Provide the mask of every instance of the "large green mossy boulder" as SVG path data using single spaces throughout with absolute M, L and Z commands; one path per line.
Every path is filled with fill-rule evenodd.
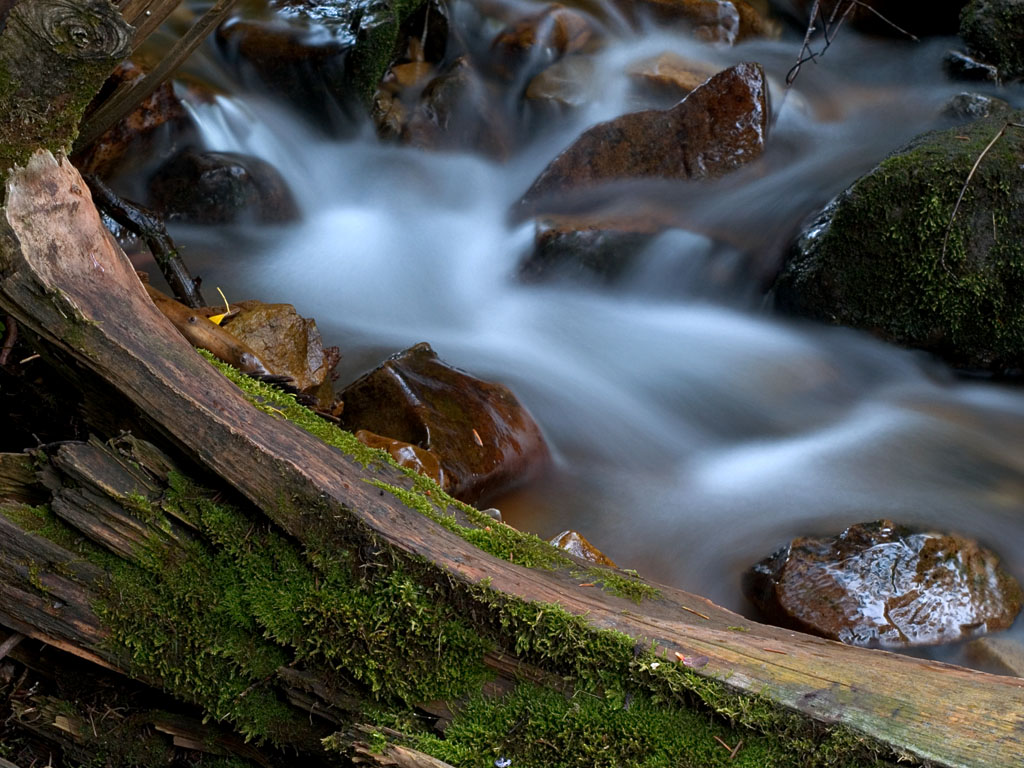
M 973 0 L 962 10 L 960 34 L 972 54 L 997 67 L 1001 79 L 1015 79 L 1024 76 L 1024 0 Z
M 973 165 L 1008 121 L 1024 123 L 1024 112 L 1013 112 L 1006 118 L 989 118 L 949 130 L 925 134 L 880 164 L 828 205 L 797 241 L 772 289 L 778 308 L 834 323 L 864 329 L 896 344 L 930 350 L 958 367 L 1019 374 L 1024 368 L 1024 130 L 1010 127 L 981 159 L 954 219 L 953 210 Z

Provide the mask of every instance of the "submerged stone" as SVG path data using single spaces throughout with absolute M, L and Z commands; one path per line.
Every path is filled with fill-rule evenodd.
M 617 568 L 616 563 L 593 545 L 581 534 L 577 531 L 569 529 L 550 539 L 549 543 L 563 550 L 576 557 L 591 563 Z
M 753 160 L 763 152 L 768 130 L 768 96 L 762 67 L 755 63 L 743 63 L 715 75 L 671 109 L 636 112 L 591 127 L 549 164 L 518 203 L 518 213 L 528 215 L 539 212 L 557 196 L 614 181 L 642 178 L 693 179 L 718 177 Z
M 851 526 L 839 536 L 826 539 L 802 537 L 753 567 L 744 577 L 744 590 L 749 599 L 775 623 L 789 625 L 849 644 L 893 648 L 949 643 L 1009 627 L 1022 606 L 1021 586 L 1001 566 L 996 556 L 974 541 L 957 535 L 917 531 L 885 521 Z
M 1020 372 L 1024 367 L 1024 216 L 1024 131 L 1009 129 L 985 151 L 1009 120 L 1022 122 L 1023 111 L 920 136 L 859 180 L 826 207 L 798 239 L 774 284 L 775 304 L 782 310 L 867 330 L 888 341 L 934 352 L 955 366 L 1001 373 Z M 966 191 L 954 218 L 954 208 L 965 185 Z
M 162 165 L 151 177 L 148 184 L 149 204 L 167 218 L 198 224 L 222 224 L 246 219 L 260 223 L 282 223 L 298 218 L 298 209 L 287 184 L 275 168 L 261 159 L 236 153 L 206 152 L 187 148 Z
M 580 12 L 556 3 L 544 7 L 541 11 L 520 19 L 507 27 L 495 37 L 490 48 L 496 73 L 508 80 L 513 79 L 526 69 L 532 74 L 538 72 L 567 54 L 579 51 L 588 43 L 593 35 L 593 28 L 588 18 Z
M 346 388 L 341 395 L 345 405 L 340 419 L 342 427 L 351 431 L 366 430 L 428 450 L 439 459 L 450 493 L 461 500 L 475 502 L 524 482 L 547 463 L 549 455 L 539 428 L 511 391 L 501 385 L 477 379 L 442 362 L 428 344 L 422 343 L 396 355 Z
M 618 0 L 628 15 L 647 14 L 662 24 L 682 23 L 693 29 L 695 36 L 704 41 L 734 44 L 753 37 L 776 37 L 780 31 L 779 25 L 763 15 L 745 0 Z

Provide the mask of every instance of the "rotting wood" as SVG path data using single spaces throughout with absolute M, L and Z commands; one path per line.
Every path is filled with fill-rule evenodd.
M 528 569 L 490 556 L 366 482 L 367 470 L 293 425 L 253 408 L 227 380 L 216 375 L 151 304 L 125 256 L 107 239 L 80 177 L 70 164 L 41 152 L 9 181 L 7 206 L 0 221 L 0 303 L 36 336 L 105 378 L 125 399 L 143 409 L 184 452 L 228 481 L 299 542 L 334 528 L 341 539 L 352 526 L 360 526 L 394 549 L 431 563 L 454 580 L 534 603 L 555 604 L 585 619 L 591 627 L 626 633 L 641 643 L 653 641 L 666 658 L 707 656 L 707 662 L 694 671 L 739 691 L 761 694 L 824 724 L 842 724 L 892 747 L 895 752 L 933 761 L 935 765 L 985 767 L 1015 764 L 1024 752 L 1024 680 L 995 676 L 923 660 L 852 647 L 750 622 L 698 596 L 662 586 L 660 597 L 638 604 L 592 589 L 581 590 L 571 572 Z M 408 486 L 408 478 L 388 466 L 374 468 L 373 479 Z M 0 521 L 0 541 L 8 539 Z

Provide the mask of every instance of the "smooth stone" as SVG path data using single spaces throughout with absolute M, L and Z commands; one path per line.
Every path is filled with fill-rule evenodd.
M 967 655 L 976 661 L 992 667 L 1002 673 L 1024 678 L 1024 644 L 1014 637 L 984 637 L 970 642 L 967 646 Z
M 640 88 L 660 96 L 665 95 L 680 99 L 699 87 L 720 70 L 710 63 L 687 58 L 671 52 L 664 53 L 633 63 L 626 71 Z
M 978 119 L 1008 115 L 1013 109 L 1007 101 L 999 98 L 977 93 L 964 92 L 956 95 L 947 102 L 942 111 L 943 116 L 964 122 L 969 122 Z
M 716 178 L 755 159 L 763 151 L 768 131 L 768 96 L 762 67 L 755 63 L 742 63 L 715 75 L 671 109 L 636 112 L 591 127 L 547 166 L 516 206 L 516 216 L 524 217 L 545 211 L 544 206 L 568 193 L 593 188 L 605 182 L 643 178 L 684 179 Z
M 148 204 L 168 219 L 198 224 L 220 224 L 246 220 L 258 223 L 282 223 L 298 219 L 299 212 L 289 187 L 276 169 L 261 159 L 236 153 L 200 151 L 187 148 L 160 166 L 150 178 L 148 185 Z
M 341 356 L 337 347 L 324 347 L 322 338 L 314 319 L 301 317 L 291 304 L 268 304 L 257 301 L 243 301 L 232 306 L 240 312 L 221 323 L 224 329 L 249 346 L 274 373 L 292 378 L 299 392 L 313 399 L 320 409 L 329 410 L 334 403 L 333 372 Z
M 352 431 L 363 429 L 429 450 L 439 459 L 450 494 L 471 503 L 492 497 L 526 481 L 549 462 L 549 453 L 537 424 L 507 387 L 475 378 L 442 362 L 428 344 L 421 343 L 390 358 L 380 366 L 347 387 L 341 394 L 344 405 L 340 425 Z
M 616 563 L 604 554 L 577 531 L 569 529 L 550 539 L 549 543 L 580 559 L 597 564 L 617 568 Z
M 917 531 L 885 521 L 853 525 L 837 537 L 825 538 L 801 537 L 754 566 L 744 577 L 744 590 L 749 599 L 774 622 L 854 645 L 893 648 L 949 643 L 1009 627 L 1020 610 L 1023 596 L 1019 584 L 1003 569 L 995 555 L 972 540 L 954 534 Z
M 634 16 L 648 14 L 655 20 L 663 24 L 681 23 L 692 28 L 695 36 L 702 41 L 733 44 L 752 38 L 763 37 L 773 38 L 779 36 L 781 27 L 744 0 L 619 0 L 619 5 L 623 6 L 626 13 Z
M 359 430 L 355 432 L 355 437 L 366 446 L 382 450 L 388 453 L 395 462 L 401 466 L 411 469 L 434 480 L 440 486 L 447 491 L 446 483 L 447 479 L 437 457 L 430 451 L 405 442 L 373 433 L 366 430 Z
M 593 29 L 590 21 L 584 14 L 559 4 L 551 4 L 536 13 L 520 19 L 503 30 L 492 41 L 490 53 L 494 72 L 504 79 L 513 80 L 528 66 L 531 74 L 539 71 L 570 53 L 581 51 L 593 37 Z

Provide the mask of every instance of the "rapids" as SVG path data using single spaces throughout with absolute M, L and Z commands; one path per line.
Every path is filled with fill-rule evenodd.
M 467 153 L 432 153 L 380 143 L 368 126 L 356 137 L 338 141 L 314 132 L 284 108 L 243 89 L 212 104 L 190 104 L 209 149 L 247 152 L 272 162 L 289 181 L 303 211 L 303 222 L 288 227 L 174 228 L 190 267 L 231 298 L 289 302 L 318 322 L 327 342 L 342 347 L 342 385 L 397 350 L 427 340 L 448 363 L 511 386 L 540 424 L 556 457 L 556 468 L 542 480 L 495 501 L 509 523 L 547 537 L 574 527 L 623 567 L 700 594 L 741 612 L 750 610 L 739 592 L 739 572 L 798 534 L 835 534 L 850 524 L 884 518 L 963 532 L 999 552 L 1014 575 L 1024 582 L 1024 392 L 1016 387 L 962 378 L 925 355 L 888 346 L 863 333 L 775 316 L 762 290 L 792 235 L 805 218 L 911 136 L 948 123 L 938 116 L 944 102 L 965 87 L 944 77 L 940 59 L 956 40 L 879 41 L 845 28 L 821 61 L 807 65 L 784 100 L 781 84 L 799 49 L 800 35 L 791 29 L 778 41 L 752 41 L 732 48 L 699 43 L 652 28 L 642 35 L 624 34 L 602 52 L 592 101 L 502 164 Z M 770 74 L 776 119 L 764 161 L 719 183 L 654 190 L 728 238 L 673 231 L 657 239 L 621 283 L 524 285 L 514 274 L 532 244 L 532 224 L 510 225 L 506 212 L 553 156 L 587 125 L 639 108 L 623 74 L 628 62 L 666 50 L 727 65 L 758 60 Z M 209 49 L 193 59 L 192 67 L 223 78 Z M 999 94 L 1024 104 L 1020 90 Z M 934 649 L 936 658 L 959 658 Z

